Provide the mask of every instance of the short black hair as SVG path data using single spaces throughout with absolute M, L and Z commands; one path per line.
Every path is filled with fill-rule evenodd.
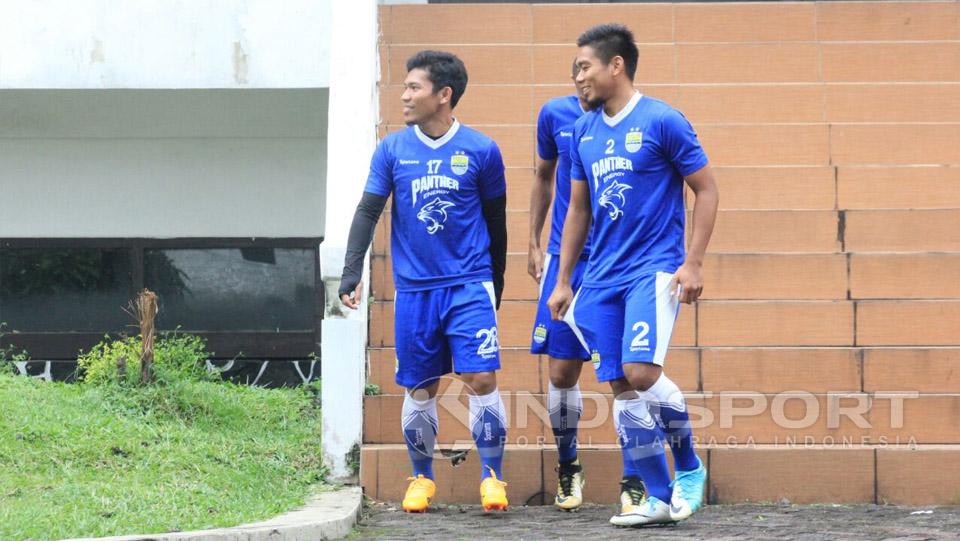
M 451 108 L 454 108 L 465 91 L 468 80 L 467 71 L 463 62 L 455 55 L 449 52 L 426 50 L 417 53 L 408 59 L 406 66 L 408 72 L 417 69 L 424 69 L 434 88 L 434 93 L 438 92 L 445 87 L 450 87 L 452 91 Z
M 635 43 L 633 34 L 627 27 L 621 24 L 610 23 L 597 25 L 588 29 L 580 35 L 577 41 L 577 47 L 589 46 L 594 49 L 595 53 L 607 65 L 615 56 L 621 56 L 624 61 L 626 73 L 632 81 L 634 78 L 638 61 L 638 49 Z

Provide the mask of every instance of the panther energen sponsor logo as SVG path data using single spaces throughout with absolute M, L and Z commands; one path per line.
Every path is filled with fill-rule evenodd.
M 413 205 L 417 205 L 419 195 L 436 190 L 459 190 L 459 181 L 444 175 L 426 175 L 413 181 L 411 186 L 413 194 Z
M 600 183 L 600 178 L 612 172 L 621 171 L 633 171 L 633 163 L 630 159 L 617 156 L 612 156 L 603 158 L 593 163 L 591 167 L 595 185 L 595 189 Z

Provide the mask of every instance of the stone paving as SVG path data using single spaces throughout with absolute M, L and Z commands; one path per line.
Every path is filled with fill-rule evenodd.
M 478 505 L 462 505 L 438 506 L 425 515 L 402 513 L 397 504 L 367 502 L 359 525 L 351 537 L 355 539 L 406 540 L 435 540 L 458 539 L 474 541 L 490 539 L 533 540 L 615 540 L 638 539 L 652 540 L 711 539 L 871 540 L 890 539 L 905 541 L 960 539 L 960 507 L 936 507 L 922 508 L 875 505 L 828 505 L 752 504 L 706 507 L 689 520 L 677 525 L 639 529 L 618 529 L 607 523 L 614 510 L 613 506 L 588 505 L 576 513 L 566 513 L 549 506 L 513 507 L 507 513 L 484 514 Z

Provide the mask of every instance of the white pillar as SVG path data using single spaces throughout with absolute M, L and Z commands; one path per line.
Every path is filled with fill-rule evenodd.
M 372 0 L 332 1 L 326 195 L 325 239 L 321 246 L 321 269 L 327 298 L 325 316 L 322 327 L 321 359 L 322 363 L 323 458 L 333 477 L 343 479 L 351 478 L 350 453 L 358 453 L 362 441 L 362 404 L 366 373 L 367 309 L 366 294 L 358 311 L 352 311 L 342 306 L 337 296 L 350 224 L 366 180 L 370 159 L 376 146 L 379 117 L 377 84 L 379 76 L 377 0 Z M 369 272 L 367 259 L 363 279 L 369 293 Z

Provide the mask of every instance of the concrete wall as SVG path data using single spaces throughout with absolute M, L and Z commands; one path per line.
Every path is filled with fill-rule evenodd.
M 0 237 L 171 237 L 322 236 L 324 232 L 327 102 L 327 89 L 292 90 L 120 90 L 98 91 L 70 90 L 0 90 L 0 194 L 4 208 L 0 221 Z
M 331 0 L 228 0 L 206 1 L 182 0 L 75 0 L 9 1 L 0 2 L 0 88 L 311 88 L 328 86 Z

